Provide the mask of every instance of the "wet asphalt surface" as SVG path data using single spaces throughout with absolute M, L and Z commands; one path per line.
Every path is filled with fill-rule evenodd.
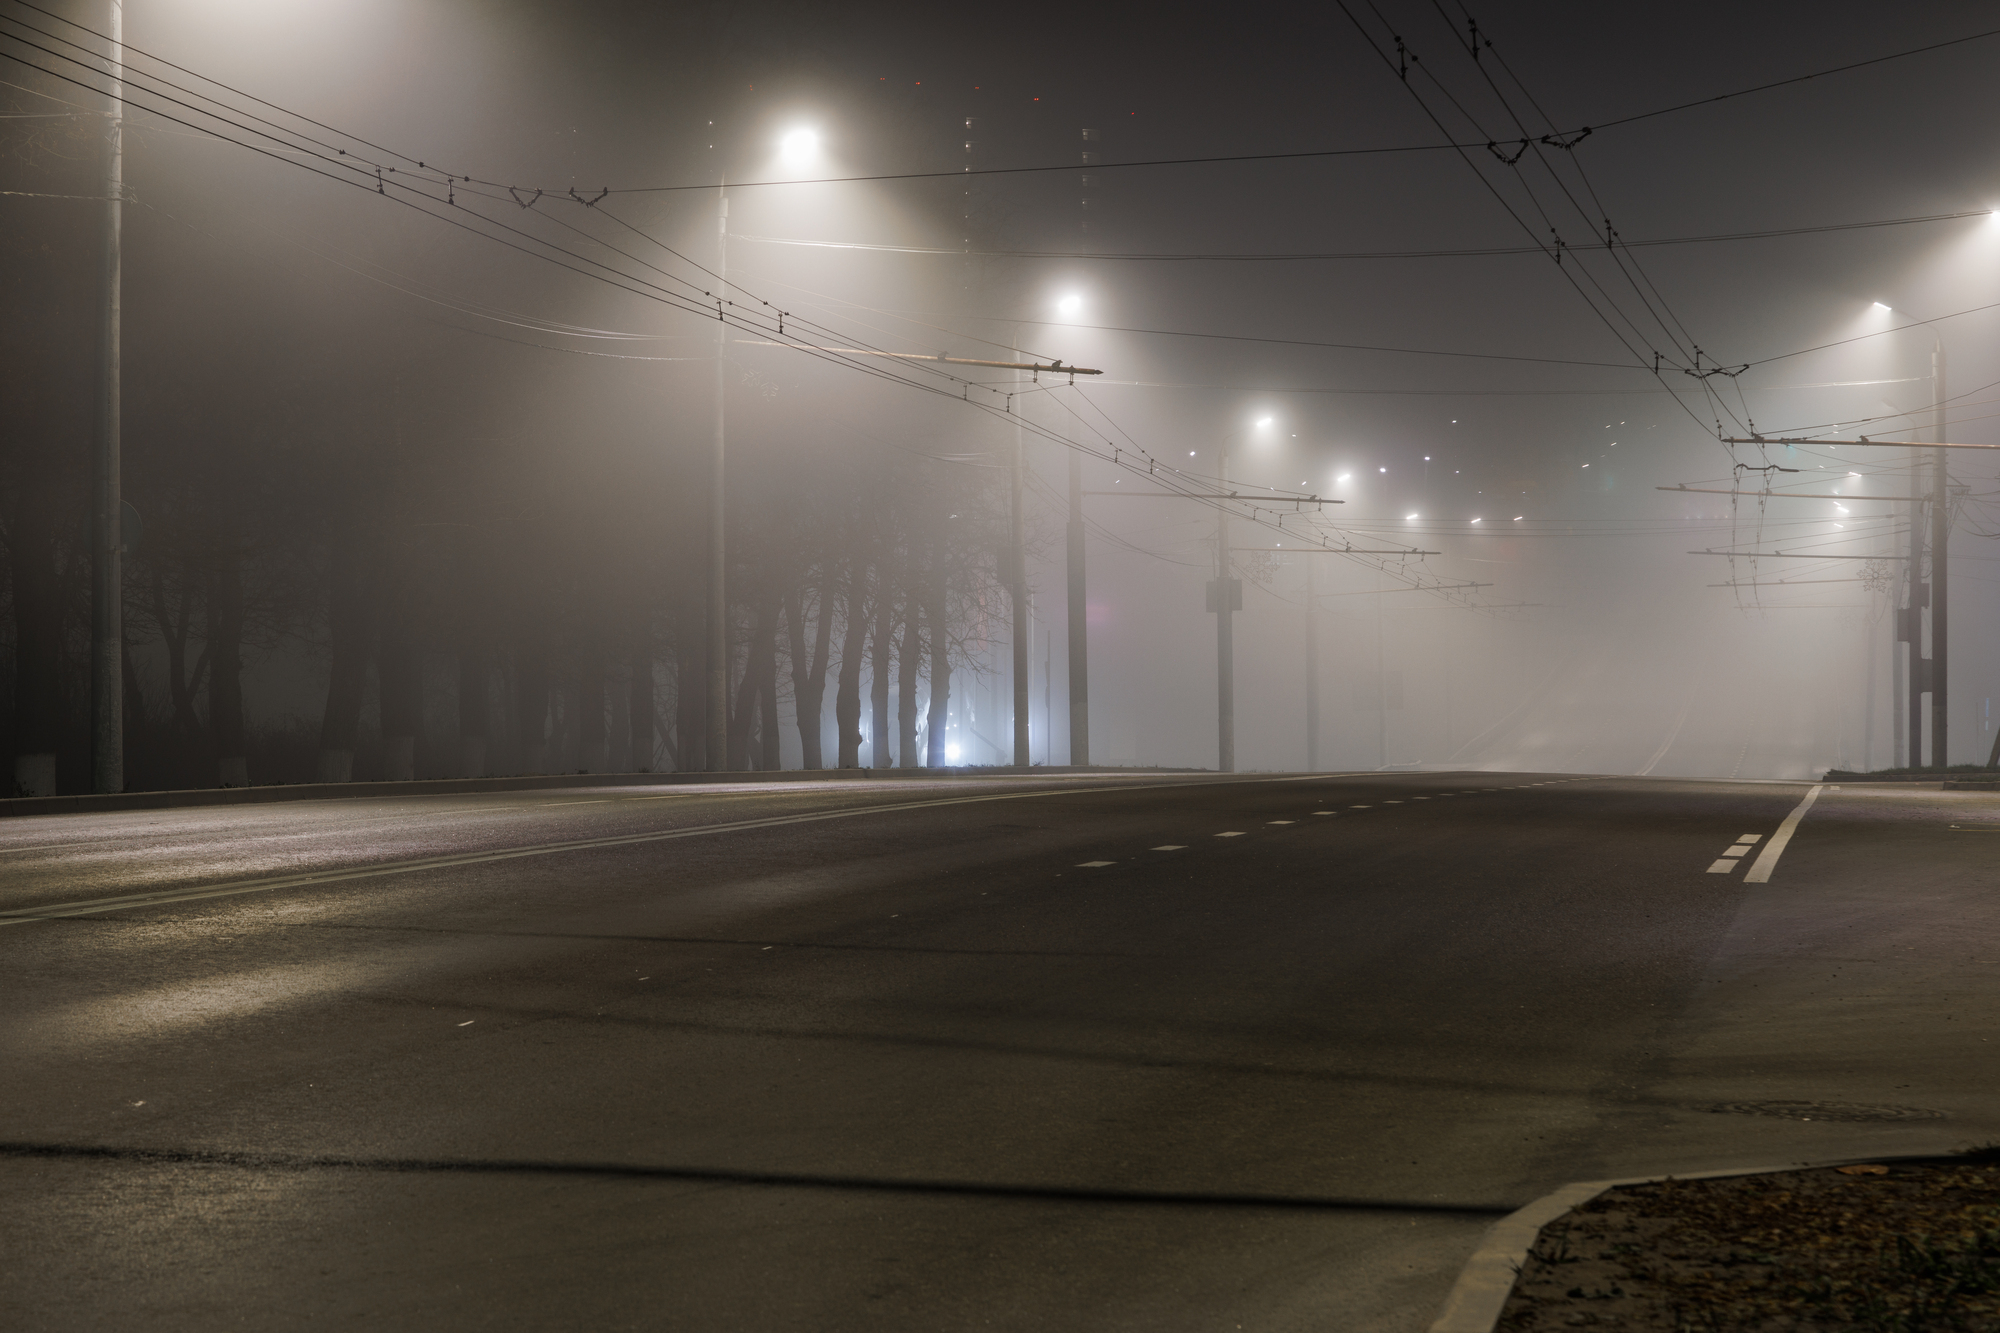
M 1479 1235 L 1497 1215 L 1571 1179 L 1932 1148 L 1997 1136 L 2000 796 L 1846 788 L 1822 793 L 1765 885 L 1710 867 L 1742 835 L 1770 838 L 1806 786 L 1433 772 L 1320 776 L 1009 778 L 555 791 L 25 818 L 0 822 L 0 1322 L 11 1328 L 1312 1329 L 1423 1329 Z M 1886 1122 L 1713 1113 L 1713 1103 L 1793 1098 L 1918 1110 Z

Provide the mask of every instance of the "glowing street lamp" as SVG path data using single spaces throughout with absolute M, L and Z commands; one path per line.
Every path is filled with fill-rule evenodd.
M 726 364 L 728 324 L 717 320 L 715 362 L 715 408 L 709 503 L 709 562 L 704 725 L 706 770 L 724 772 L 728 759 L 728 684 L 729 664 L 727 627 L 725 518 L 726 512 Z M 818 162 L 821 137 L 816 129 L 801 127 L 786 132 L 778 141 L 779 160 L 790 170 L 801 170 Z M 718 243 L 716 273 L 718 302 L 726 299 L 728 201 L 725 181 L 718 186 Z

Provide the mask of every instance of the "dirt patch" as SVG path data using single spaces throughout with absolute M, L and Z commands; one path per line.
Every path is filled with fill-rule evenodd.
M 1544 1227 L 1497 1325 L 1517 1333 L 1586 1327 L 1665 1333 L 1735 1333 L 1739 1330 L 1841 1330 L 1916 1333 L 2000 1330 L 2000 1162 L 1983 1153 L 1977 1159 L 1822 1169 L 1708 1180 L 1671 1181 L 1612 1190 Z

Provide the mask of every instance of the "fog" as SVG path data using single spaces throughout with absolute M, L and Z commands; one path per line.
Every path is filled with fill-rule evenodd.
M 1080 458 L 1090 762 L 1114 766 L 1218 767 L 1218 577 L 1242 581 L 1232 633 L 1235 769 L 1468 768 L 1778 779 L 1908 763 L 1906 651 L 1895 643 L 1915 511 L 1928 543 L 1935 453 L 1951 454 L 1947 759 L 1984 765 L 1993 751 L 1995 458 L 1828 441 L 1991 443 L 2000 245 L 1990 89 L 2000 38 L 1852 66 L 1979 32 L 1985 10 L 1758 5 L 1719 33 L 1573 5 L 1216 9 L 940 12 L 935 7 L 137 0 L 126 6 L 119 409 L 124 501 L 122 776 L 127 789 L 558 772 L 1014 764 L 1013 460 L 1021 461 L 1029 763 L 1071 764 L 1071 459 Z M 4 742 L 20 794 L 103 790 L 92 747 L 92 464 L 101 432 L 106 6 L 3 3 L 0 75 L 4 586 Z M 724 654 L 710 642 L 710 483 L 718 430 L 726 443 Z M 721 744 L 708 736 L 715 669 L 727 673 Z

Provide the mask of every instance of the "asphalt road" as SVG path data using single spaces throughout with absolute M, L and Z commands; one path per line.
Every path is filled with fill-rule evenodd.
M 1762 882 L 1751 871 L 1808 786 L 1467 773 L 966 780 L 508 793 L 35 818 L 0 823 L 0 1323 L 11 1329 L 407 1328 L 1421 1330 L 1493 1217 L 1571 1179 L 1942 1148 L 1999 1139 L 2000 796 L 1852 787 L 1822 790 Z M 1720 1103 L 1862 1103 L 1895 1120 L 1809 1106 L 1784 1115 L 1714 1111 Z

